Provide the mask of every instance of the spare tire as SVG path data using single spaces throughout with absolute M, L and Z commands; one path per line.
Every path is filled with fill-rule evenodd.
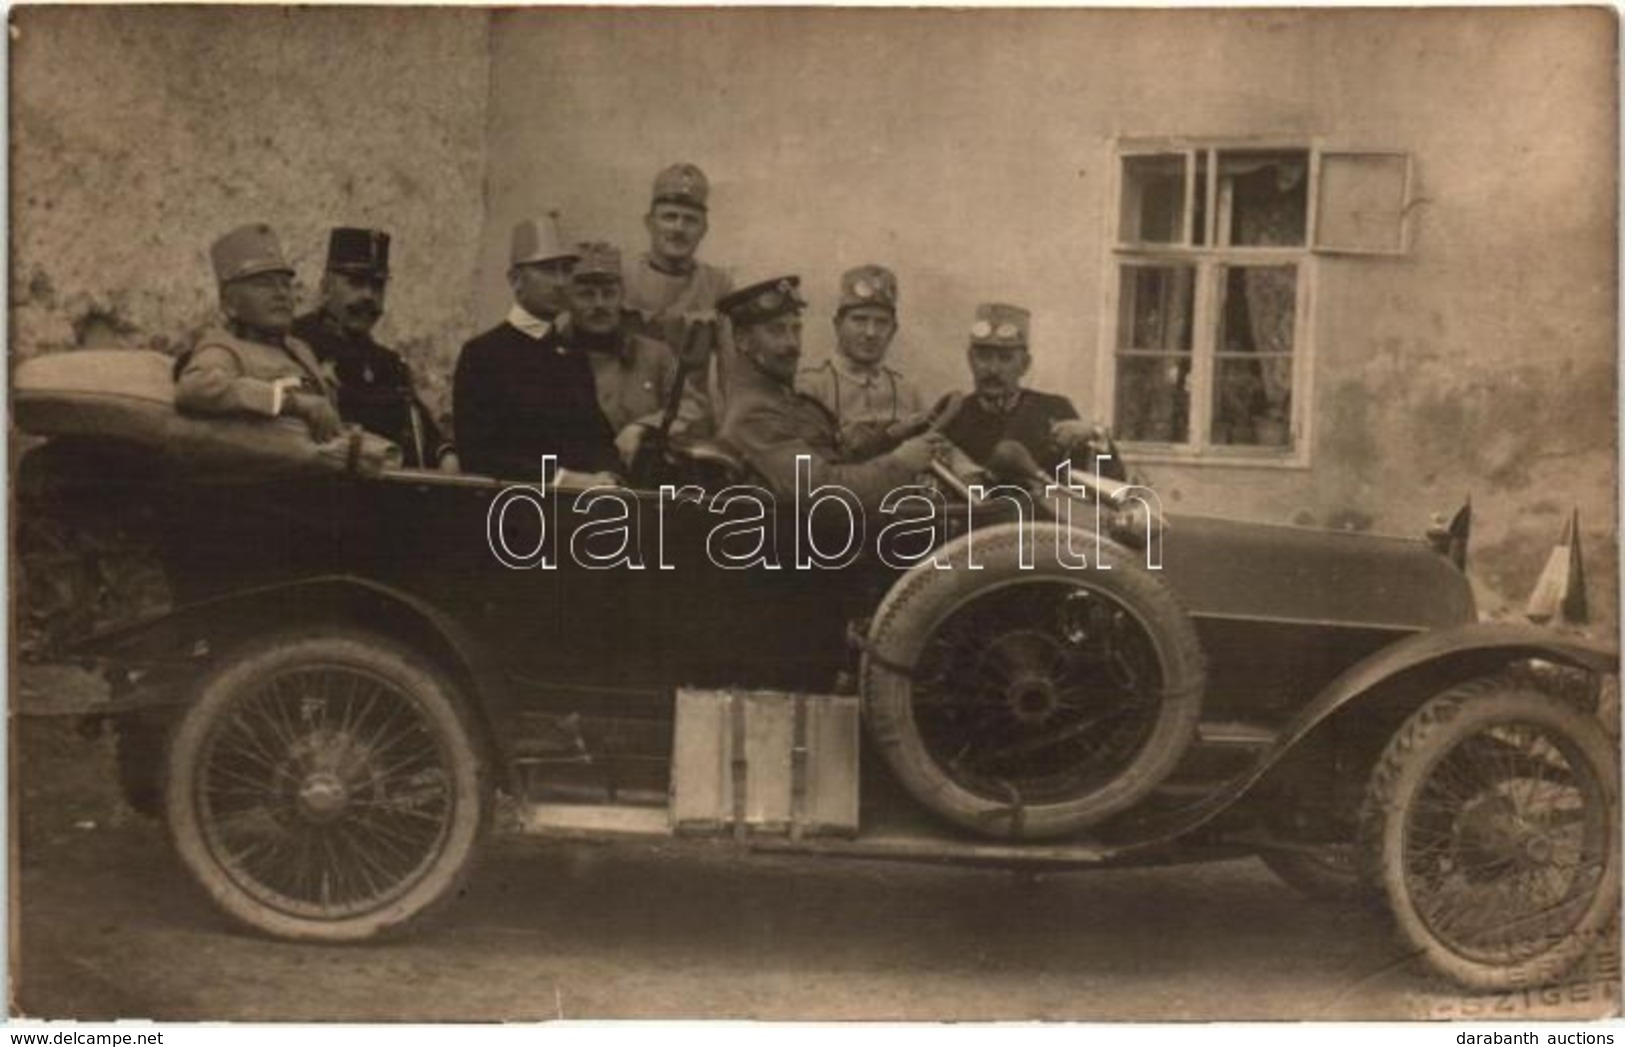
M 922 562 L 903 576 L 883 600 L 870 629 L 862 670 L 865 719 L 874 741 L 900 782 L 918 802 L 955 824 L 998 838 L 1046 838 L 1086 828 L 1139 802 L 1172 771 L 1195 734 L 1205 682 L 1204 661 L 1195 628 L 1166 583 L 1139 564 L 1130 550 L 1104 540 L 1086 569 L 1063 566 L 1052 553 L 1061 529 L 1044 522 L 1030 527 L 1011 524 L 971 532 L 942 548 L 936 557 L 948 570 Z M 1022 538 L 1032 543 L 1028 567 L 1021 564 Z

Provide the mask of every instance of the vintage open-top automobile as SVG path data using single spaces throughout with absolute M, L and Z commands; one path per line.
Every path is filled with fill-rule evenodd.
M 935 478 L 939 510 L 909 567 L 872 534 L 837 568 L 797 569 L 809 539 L 840 549 L 793 501 L 751 514 L 750 478 L 714 448 L 669 448 L 665 470 L 595 502 L 487 478 L 395 469 L 360 440 L 319 448 L 291 424 L 180 417 L 170 404 L 166 357 L 84 351 L 30 360 L 15 373 L 14 418 L 37 439 L 16 471 L 19 620 L 25 658 L 74 660 L 105 673 L 130 802 L 164 817 L 182 862 L 225 913 L 262 932 L 292 938 L 353 941 L 400 928 L 452 897 L 490 825 L 571 838 L 657 835 L 749 850 L 1061 869 L 1258 855 L 1288 882 L 1323 897 L 1386 899 L 1403 941 L 1436 970 L 1472 988 L 1538 984 L 1561 976 L 1613 928 L 1620 883 L 1616 652 L 1536 626 L 1480 624 L 1463 570 L 1467 519 L 1418 540 L 1156 513 L 1142 493 L 1090 482 L 1080 500 L 1037 490 L 1025 465 L 996 472 L 1007 496 L 980 497 L 950 473 Z

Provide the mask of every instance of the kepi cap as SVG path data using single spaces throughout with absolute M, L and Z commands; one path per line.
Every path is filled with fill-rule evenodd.
M 806 305 L 799 292 L 799 276 L 790 275 L 759 282 L 733 292 L 717 301 L 716 308 L 737 327 L 760 324 L 787 314 L 799 313 Z
M 976 307 L 974 320 L 970 332 L 972 346 L 1012 347 L 1027 348 L 1029 340 L 1030 312 L 1024 308 L 1004 303 L 983 303 Z
M 654 181 L 652 193 L 652 204 L 668 203 L 684 205 L 703 211 L 707 210 L 709 191 L 708 179 L 701 169 L 691 163 L 675 163 L 659 172 Z
M 889 270 L 879 265 L 864 265 L 846 271 L 840 278 L 840 296 L 837 312 L 838 316 L 848 310 L 857 307 L 872 306 L 884 308 L 895 314 L 899 296 L 896 276 Z
M 513 228 L 510 251 L 510 265 L 530 264 L 578 257 L 575 249 L 566 242 L 559 229 L 557 214 L 551 213 L 543 217 L 522 220 Z
M 385 278 L 389 275 L 390 235 L 380 230 L 349 227 L 336 227 L 330 232 L 326 265 L 328 271 L 359 274 Z
M 572 280 L 580 282 L 603 282 L 620 280 L 622 275 L 620 251 L 608 242 L 595 242 L 584 242 L 577 245 L 577 262 L 571 273 Z
M 279 241 L 269 225 L 262 223 L 252 223 L 235 228 L 211 244 L 210 254 L 217 281 L 221 284 L 266 272 L 283 272 L 293 276 L 294 271 L 283 254 Z

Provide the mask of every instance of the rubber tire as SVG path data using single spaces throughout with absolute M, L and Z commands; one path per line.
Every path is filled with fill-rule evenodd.
M 1294 850 L 1267 850 L 1258 852 L 1261 862 L 1279 879 L 1310 899 L 1342 906 L 1351 906 L 1372 901 L 1377 893 L 1374 885 L 1368 883 L 1358 870 L 1336 868 L 1315 854 Z
M 113 723 L 115 757 L 122 796 L 129 807 L 138 814 L 149 817 L 157 817 L 162 814 L 164 790 L 163 786 L 169 719 L 141 713 L 134 713 L 120 718 Z
M 1594 719 L 1569 703 L 1502 675 L 1466 681 L 1421 705 L 1394 736 L 1375 768 L 1361 812 L 1361 859 L 1372 882 L 1380 884 L 1402 941 L 1435 971 L 1469 989 L 1490 991 L 1540 986 L 1555 981 L 1583 959 L 1611 924 L 1620 893 L 1620 856 L 1617 752 Z M 1435 762 L 1462 740 L 1486 725 L 1513 720 L 1539 723 L 1565 734 L 1588 762 L 1603 794 L 1606 866 L 1593 899 L 1573 928 L 1549 949 L 1514 963 L 1494 964 L 1462 956 L 1432 934 L 1416 908 L 1403 873 L 1403 844 L 1406 809 Z
M 222 911 L 248 928 L 278 938 L 336 943 L 360 941 L 401 930 L 424 919 L 460 892 L 490 821 L 492 805 L 491 780 L 458 691 L 442 673 L 388 639 L 360 632 L 286 633 L 262 640 L 229 656 L 201 682 L 196 699 L 179 722 L 171 740 L 165 791 L 165 809 L 172 842 L 183 864 Z M 270 675 L 310 662 L 347 664 L 385 677 L 418 702 L 426 723 L 439 734 L 451 758 L 447 773 L 454 790 L 451 825 L 441 852 L 408 891 L 382 908 L 340 919 L 324 920 L 283 912 L 246 893 L 216 861 L 200 827 L 194 789 L 204 744 L 217 720 L 230 713 L 236 697 Z
M 877 748 L 905 789 L 920 803 L 952 823 L 998 839 L 1041 839 L 1067 835 L 1096 824 L 1142 800 L 1171 773 L 1195 735 L 1205 683 L 1205 664 L 1195 626 L 1167 585 L 1136 562 L 1136 553 L 1102 539 L 1098 561 L 1082 569 L 1067 568 L 1041 552 L 1054 548 L 1059 526 L 1040 522 L 1027 529 L 1036 552 L 1031 570 L 1020 566 L 1021 525 L 1005 524 L 969 533 L 944 546 L 938 554 L 951 568 L 939 571 L 928 560 L 912 568 L 890 590 L 875 614 L 861 671 L 865 721 Z M 1008 805 L 973 793 L 947 775 L 927 751 L 912 718 L 912 683 L 897 667 L 914 667 L 931 635 L 957 610 L 993 590 L 1029 582 L 1067 581 L 1114 598 L 1136 615 L 1157 648 L 1163 674 L 1164 701 L 1158 720 L 1141 752 L 1119 776 L 1090 793 L 1066 800 L 1022 807 L 1020 818 L 1011 817 Z M 979 569 L 968 570 L 972 542 Z

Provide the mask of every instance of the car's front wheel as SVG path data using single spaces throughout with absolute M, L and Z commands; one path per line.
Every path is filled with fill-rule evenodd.
M 1614 751 L 1596 721 L 1572 705 L 1501 676 L 1461 684 L 1424 704 L 1391 740 L 1373 775 L 1362 814 L 1362 856 L 1382 886 L 1403 939 L 1436 970 L 1468 987 L 1488 990 L 1553 982 L 1583 957 L 1609 925 L 1618 902 L 1620 880 L 1619 819 Z
M 275 636 L 231 655 L 205 679 L 171 739 L 164 803 L 173 841 L 184 864 L 224 912 L 256 930 L 280 937 L 330 941 L 361 940 L 403 926 L 452 896 L 465 876 L 489 817 L 489 779 L 454 685 L 440 672 L 384 638 L 358 633 L 300 633 Z

